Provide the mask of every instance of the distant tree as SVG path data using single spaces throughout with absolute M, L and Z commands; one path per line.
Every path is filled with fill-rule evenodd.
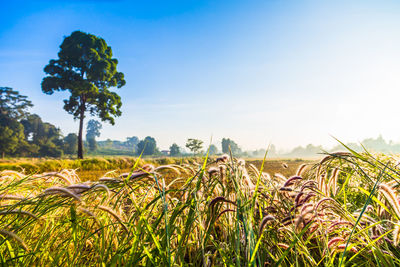
M 15 152 L 20 144 L 24 141 L 24 136 L 23 127 L 21 123 L 16 120 L 11 119 L 4 116 L 0 116 L 0 150 L 2 154 L 2 158 L 4 158 L 6 154 L 9 155 Z
M 24 117 L 28 114 L 27 109 L 33 106 L 32 102 L 27 99 L 27 96 L 20 95 L 18 91 L 14 91 L 12 88 L 6 87 L 0 87 L 0 114 L 5 117 L 18 120 Z
M 43 122 L 41 118 L 36 114 L 31 114 L 21 121 L 21 123 L 24 127 L 24 134 L 27 142 L 32 145 L 38 147 L 38 156 L 45 156 L 58 157 L 62 156 L 64 147 L 62 135 L 61 130 L 51 123 Z
M 218 152 L 218 148 L 213 144 L 211 144 L 209 148 L 209 154 L 212 155 L 216 155 Z
M 230 150 L 233 154 L 237 154 L 241 153 L 241 151 L 238 145 L 232 140 L 228 138 L 223 138 L 221 144 L 222 142 L 222 149 L 223 153 L 227 153 L 226 154 L 230 153 Z
M 153 155 L 157 153 L 157 146 L 156 141 L 153 137 L 147 136 L 145 139 L 140 141 L 137 146 L 137 154 L 141 154 L 143 151 L 143 155 Z
M 180 150 L 179 146 L 175 143 L 171 145 L 169 149 L 170 149 L 170 155 L 172 156 L 176 156 L 180 154 Z
M 100 131 L 102 127 L 101 123 L 93 119 L 88 121 L 87 126 L 86 136 L 86 140 L 88 143 L 90 152 L 91 151 L 95 151 L 97 148 L 97 144 L 95 139 L 100 136 Z
M 195 154 L 196 154 L 202 149 L 203 141 L 196 139 L 188 139 L 186 143 L 186 147 Z
M 66 37 L 62 43 L 56 60 L 51 60 L 44 70 L 47 75 L 42 82 L 42 91 L 46 94 L 50 95 L 57 91 L 63 91 L 68 90 L 71 94 L 68 100 L 64 100 L 64 108 L 68 113 L 73 115 L 75 119 L 79 119 L 78 150 L 78 158 L 83 158 L 83 144 L 82 140 L 83 124 L 86 112 L 89 111 L 92 116 L 97 116 L 103 121 L 107 121 L 114 125 L 114 117 L 122 115 L 120 110 L 122 103 L 119 95 L 109 90 L 112 87 L 121 87 L 125 85 L 124 74 L 117 71 L 118 60 L 112 57 L 112 50 L 103 39 L 94 35 L 75 30 L 70 36 Z
M 75 154 L 77 150 L 78 138 L 78 136 L 74 133 L 69 133 L 64 139 L 64 150 L 65 154 Z
M 6 154 L 11 154 L 17 151 L 18 147 L 27 145 L 25 141 L 24 128 L 19 120 L 27 116 L 28 114 L 27 109 L 33 106 L 31 101 L 27 100 L 27 96 L 20 95 L 18 91 L 14 91 L 12 88 L 6 87 L 0 87 L 0 149 L 3 159 Z
M 133 136 L 131 137 L 127 137 L 125 142 L 124 143 L 124 144 L 127 148 L 131 150 L 132 149 L 135 153 L 137 150 L 137 146 L 140 140 L 139 139 L 137 136 Z

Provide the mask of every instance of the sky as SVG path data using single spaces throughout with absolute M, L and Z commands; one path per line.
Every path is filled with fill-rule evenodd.
M 78 132 L 78 122 L 63 110 L 63 99 L 68 97 L 67 91 L 46 96 L 41 90 L 41 82 L 45 75 L 43 69 L 50 59 L 56 59 L 59 47 L 65 37 L 77 29 L 102 37 L 112 48 L 114 56 L 119 60 L 118 71 L 124 72 L 127 85 L 115 90 L 122 98 L 122 116 L 116 119 L 115 127 L 103 122 L 100 139 L 125 140 L 126 136 L 155 137 L 160 148 L 165 150 L 173 143 L 183 146 L 188 138 L 202 139 L 206 144 L 217 143 L 224 137 L 232 138 L 244 149 L 266 148 L 270 142 L 282 150 L 309 143 L 331 147 L 337 144 L 334 137 L 344 142 L 358 142 L 366 138 L 381 135 L 386 139 L 400 142 L 400 3 L 396 1 L 269 1 L 245 0 L 196 1 L 192 0 L 174 1 L 77 1 L 0 1 L 3 10 L 0 19 L 0 86 L 11 87 L 28 96 L 35 106 L 31 110 L 44 120 L 60 127 L 63 133 Z

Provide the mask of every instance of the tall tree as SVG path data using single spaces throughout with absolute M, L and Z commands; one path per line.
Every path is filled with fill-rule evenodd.
M 97 116 L 103 121 L 107 121 L 114 125 L 114 117 L 121 116 L 121 100 L 119 95 L 109 90 L 112 87 L 121 87 L 125 85 L 125 81 L 123 73 L 117 71 L 118 60 L 112 57 L 112 50 L 103 39 L 94 35 L 75 30 L 70 36 L 66 37 L 62 43 L 56 60 L 51 60 L 44 70 L 47 75 L 42 82 L 42 91 L 46 94 L 50 95 L 57 91 L 69 91 L 70 95 L 69 99 L 64 100 L 64 108 L 68 113 L 73 115 L 75 119 L 79 119 L 78 150 L 78 158 L 83 158 L 83 144 L 82 139 L 83 123 L 87 110 L 93 116 Z
M 64 152 L 67 154 L 72 154 L 76 153 L 77 149 L 78 140 L 78 136 L 74 133 L 69 133 L 64 139 Z
M 24 131 L 25 137 L 27 142 L 37 148 L 38 156 L 47 156 L 58 157 L 62 156 L 63 152 L 63 140 L 61 130 L 54 125 L 47 122 L 43 122 L 41 118 L 36 114 L 31 114 L 21 121 L 21 123 L 24 127 Z
M 100 131 L 102 127 L 101 123 L 97 121 L 92 119 L 93 120 L 89 120 L 87 126 L 86 139 L 89 145 L 89 150 L 91 151 L 95 151 L 97 147 L 97 144 L 95 138 L 100 136 Z
M 172 156 L 176 156 L 180 154 L 180 150 L 179 146 L 175 143 L 171 145 L 170 148 L 170 155 Z
M 32 102 L 27 99 L 28 96 L 20 95 L 18 91 L 14 91 L 12 88 L 6 87 L 0 87 L 0 115 L 5 116 L 5 117 L 18 120 L 28 115 L 27 109 L 33 106 Z
M 143 155 L 153 155 L 157 153 L 157 146 L 156 141 L 153 137 L 147 136 L 145 139 L 140 141 L 137 146 L 137 154 L 141 154 L 143 151 Z
M 242 153 L 238 145 L 232 140 L 228 138 L 223 138 L 221 144 L 222 142 L 222 149 L 223 153 L 230 153 L 230 151 L 234 154 Z
M 194 154 L 196 154 L 202 149 L 203 141 L 196 139 L 188 139 L 186 145 L 187 148 L 191 150 Z
M 137 150 L 137 146 L 140 140 L 139 139 L 137 136 L 133 136 L 131 137 L 127 137 L 125 143 L 124 141 L 124 146 L 128 148 L 128 149 L 133 151 L 136 152 Z
M 216 155 L 218 152 L 218 148 L 213 144 L 212 143 L 209 147 L 209 154 L 212 155 Z
M 24 129 L 23 125 L 18 121 L 28 115 L 27 109 L 33 106 L 26 96 L 20 95 L 18 91 L 14 91 L 12 88 L 6 87 L 0 87 L 0 149 L 3 159 L 6 154 L 11 154 L 15 152 L 19 146 L 26 144 L 25 140 Z

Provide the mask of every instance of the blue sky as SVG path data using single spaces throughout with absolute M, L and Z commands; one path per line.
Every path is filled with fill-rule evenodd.
M 224 137 L 230 137 L 245 149 L 265 148 L 270 142 L 283 149 L 310 143 L 331 146 L 335 144 L 332 135 L 346 142 L 355 142 L 382 134 L 384 138 L 400 142 L 399 110 L 398 105 L 400 92 L 400 4 L 393 1 L 188 1 L 1 1 L 3 11 L 0 20 L 0 86 L 9 86 L 28 96 L 36 106 L 32 110 L 45 120 L 59 126 L 65 134 L 78 131 L 78 124 L 62 108 L 66 93 L 58 93 L 51 96 L 42 94 L 40 84 L 44 76 L 43 67 L 56 56 L 63 38 L 75 30 L 80 30 L 100 36 L 112 47 L 114 55 L 119 61 L 118 69 L 125 73 L 127 85 L 117 90 L 123 101 L 122 116 L 117 119 L 114 127 L 104 124 L 100 139 L 123 139 L 127 136 L 154 136 L 163 150 L 174 142 L 183 147 L 187 138 L 199 138 L 208 143 L 211 137 L 217 142 Z

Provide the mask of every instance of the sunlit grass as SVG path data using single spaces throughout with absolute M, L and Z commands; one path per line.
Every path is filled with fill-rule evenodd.
M 79 176 L 72 170 L 30 176 L 14 171 L 1 171 L 0 202 L 0 260 L 6 265 L 99 265 L 194 266 L 261 266 L 265 265 L 296 266 L 335 266 L 339 265 L 370 266 L 395 266 L 400 264 L 398 246 L 400 239 L 399 229 L 400 211 L 398 184 L 400 173 L 396 159 L 382 155 L 360 154 L 352 152 L 328 154 L 318 164 L 303 166 L 293 172 L 292 176 L 259 171 L 267 162 L 261 162 L 257 165 L 230 157 L 223 157 L 188 163 L 179 162 L 153 166 L 140 161 L 129 175 L 111 171 L 96 181 L 81 182 Z

